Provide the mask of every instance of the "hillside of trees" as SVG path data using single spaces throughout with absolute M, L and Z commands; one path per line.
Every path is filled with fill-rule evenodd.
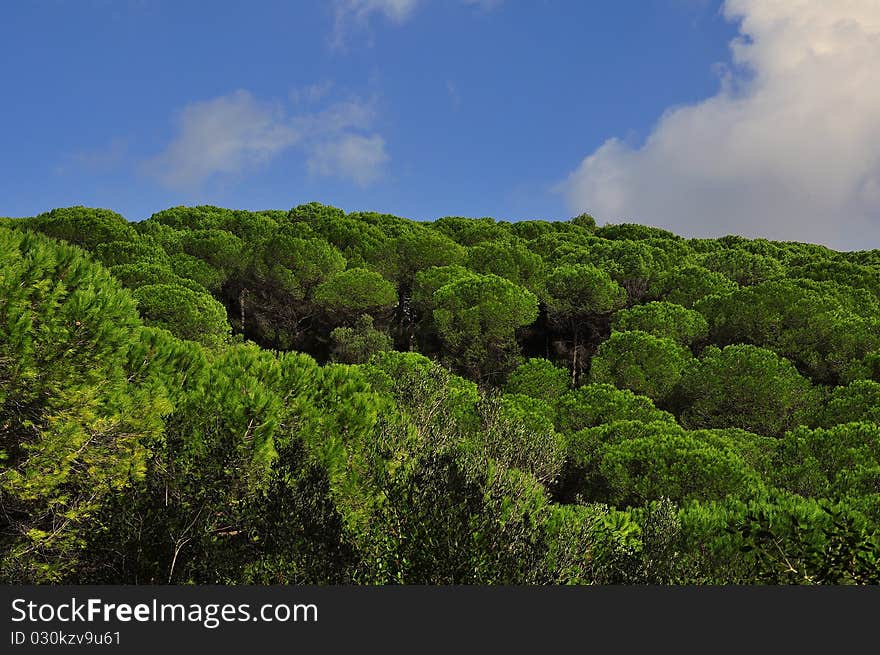
M 240 211 L 207 206 L 170 208 L 134 223 L 109 210 L 73 207 L 0 222 L 0 580 L 8 583 L 347 584 L 877 584 L 880 573 L 880 251 L 838 252 L 813 244 L 741 238 L 685 239 L 661 229 L 632 224 L 598 225 L 588 214 L 565 221 L 505 221 L 451 217 L 425 222 L 310 203 L 285 211 Z

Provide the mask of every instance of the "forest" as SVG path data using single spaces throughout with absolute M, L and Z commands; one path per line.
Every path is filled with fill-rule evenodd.
M 33 584 L 474 584 L 535 585 L 880 584 L 880 250 L 838 252 L 819 245 L 738 237 L 684 238 L 659 228 L 626 223 L 601 225 L 587 213 L 565 221 L 448 217 L 425 222 L 310 203 L 285 210 L 247 211 L 205 206 L 168 208 L 135 223 L 110 210 L 76 206 L 0 223 L 0 581 Z

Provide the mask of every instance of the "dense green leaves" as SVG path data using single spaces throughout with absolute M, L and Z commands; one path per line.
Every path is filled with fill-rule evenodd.
M 146 324 L 165 328 L 181 339 L 196 341 L 208 346 L 218 345 L 229 334 L 230 328 L 226 320 L 226 312 L 222 305 L 207 293 L 199 292 L 174 284 L 154 284 L 140 287 L 133 293 L 138 302 L 138 309 Z
M 609 275 L 601 269 L 588 265 L 568 265 L 554 269 L 547 277 L 547 305 L 551 320 L 562 325 L 578 321 L 586 316 L 606 314 L 622 306 L 624 298 L 623 289 L 613 281 Z
M 871 380 L 857 380 L 845 386 L 835 388 L 828 399 L 824 408 L 819 412 L 818 423 L 823 427 L 832 427 L 839 424 L 862 421 L 880 424 L 880 384 Z
M 170 410 L 164 383 L 142 362 L 132 361 L 130 353 L 140 342 L 141 324 L 133 300 L 103 268 L 91 262 L 77 249 L 36 236 L 0 228 L 0 459 L 0 498 L 5 512 L 0 535 L 0 575 L 7 579 L 54 581 L 74 567 L 86 523 L 103 502 L 145 474 L 146 443 L 162 430 L 162 416 Z
M 621 389 L 628 389 L 638 394 L 644 395 L 656 400 L 667 398 L 678 382 L 684 370 L 690 363 L 693 358 L 690 352 L 670 339 L 659 337 L 640 331 L 613 332 L 611 337 L 600 345 L 592 361 L 590 375 L 591 381 L 595 383 L 609 383 Z
M 562 222 L 447 217 L 428 224 L 376 212 L 351 212 L 315 202 L 285 210 L 245 211 L 208 206 L 172 207 L 132 225 L 111 211 L 74 207 L 0 224 L 0 575 L 7 582 L 288 584 L 423 583 L 609 584 L 876 583 L 880 520 L 880 256 L 876 251 L 837 253 L 821 246 L 736 237 L 685 240 L 661 229 L 631 224 L 603 225 L 587 214 Z
M 543 262 L 540 256 L 532 252 L 524 244 L 513 241 L 484 241 L 471 248 L 468 254 L 467 265 L 470 269 L 479 273 L 494 274 L 509 280 L 534 292 L 539 294 L 542 280 Z
M 133 238 L 133 230 L 123 216 L 106 209 L 94 209 L 81 206 L 56 209 L 26 221 L 26 225 L 54 238 L 65 240 L 69 243 L 91 249 L 102 243 L 117 241 L 126 241 Z
M 344 321 L 360 314 L 380 315 L 390 310 L 397 301 L 397 294 L 394 286 L 377 273 L 366 269 L 352 268 L 334 275 L 315 289 L 314 301 L 326 311 Z
M 811 430 L 802 426 L 787 433 L 781 442 L 778 457 L 779 466 L 778 477 L 781 486 L 808 497 L 840 498 L 850 495 L 880 494 L 875 484 L 880 477 L 880 426 L 873 423 L 846 423 L 829 428 Z
M 608 273 L 594 266 L 585 264 L 559 266 L 548 274 L 546 282 L 546 303 L 548 322 L 565 333 L 570 340 L 572 382 L 576 382 L 584 366 L 585 352 L 585 341 L 594 340 L 602 333 L 604 324 L 611 313 L 623 306 L 627 292 L 612 279 Z
M 616 314 L 612 325 L 613 329 L 620 331 L 640 331 L 652 334 L 659 337 L 667 337 L 681 344 L 688 345 L 705 340 L 708 336 L 708 325 L 705 318 L 697 311 L 687 309 L 674 303 L 665 302 L 652 302 L 621 311 Z
M 512 372 L 508 378 L 505 389 L 509 393 L 521 394 L 553 404 L 569 389 L 569 377 L 566 371 L 556 366 L 546 359 L 532 358 L 520 365 Z
M 373 318 L 368 315 L 362 315 L 354 323 L 353 327 L 337 327 L 330 333 L 334 344 L 332 352 L 334 360 L 349 364 L 357 364 L 366 363 L 375 353 L 392 350 L 393 345 L 391 338 L 385 333 L 374 328 Z
M 592 427 L 618 420 L 636 420 L 645 422 L 658 421 L 667 421 L 674 422 L 674 417 L 667 412 L 657 409 L 649 398 L 635 394 L 627 390 L 620 390 L 609 384 L 590 384 L 567 393 L 559 399 L 557 406 L 557 427 L 565 433 L 572 433 L 587 427 Z
M 668 301 L 689 308 L 693 307 L 696 302 L 703 298 L 716 294 L 723 294 L 737 289 L 737 284 L 724 275 L 697 265 L 685 265 L 660 274 L 653 282 L 648 292 L 652 297 Z
M 747 343 L 772 349 L 796 363 L 808 374 L 819 382 L 836 382 L 855 362 L 880 346 L 876 317 L 855 312 L 837 298 L 803 286 L 796 281 L 781 281 L 766 283 L 725 294 L 706 298 L 697 303 L 696 308 L 708 319 L 711 340 L 719 345 Z
M 782 264 L 773 258 L 739 249 L 723 249 L 708 254 L 702 260 L 702 265 L 711 270 L 722 274 L 741 286 L 751 286 L 781 276 L 784 270 Z
M 537 298 L 529 291 L 495 275 L 466 277 L 438 289 L 433 296 L 436 307 L 433 312 L 433 317 L 446 352 L 452 355 L 459 366 L 478 379 L 489 379 L 503 375 L 517 363 L 518 355 L 515 337 L 516 330 L 534 321 L 538 314 Z
M 711 346 L 705 350 L 698 361 L 685 372 L 676 390 L 674 404 L 678 409 L 683 425 L 692 428 L 738 427 L 758 434 L 779 436 L 804 420 L 816 399 L 815 394 L 808 380 L 801 376 L 792 364 L 771 351 L 753 346 L 739 345 L 719 349 Z

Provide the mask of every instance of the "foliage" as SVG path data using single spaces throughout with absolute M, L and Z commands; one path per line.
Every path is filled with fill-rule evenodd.
M 778 512 L 766 507 L 758 507 L 750 511 L 738 522 L 728 528 L 743 537 L 743 549 L 754 556 L 753 579 L 770 584 L 836 585 L 851 584 L 880 584 L 880 534 L 866 530 L 857 516 L 831 504 L 820 505 L 822 515 L 819 521 L 806 522 L 798 513 Z
M 568 221 L 506 221 L 449 216 L 430 223 L 310 202 L 285 210 L 243 211 L 210 206 L 171 207 L 135 224 L 108 210 L 71 206 L 28 218 L 0 220 L 0 579 L 9 583 L 336 584 L 439 583 L 522 584 L 876 584 L 880 505 L 880 251 L 840 253 L 812 244 L 742 238 L 684 239 L 653 226 L 603 224 L 585 213 Z
M 138 304 L 138 309 L 146 324 L 166 328 L 179 338 L 199 342 L 207 346 L 216 346 L 223 342 L 230 331 L 224 307 L 207 293 L 194 291 L 185 287 L 174 284 L 155 284 L 142 286 L 133 292 Z
M 801 426 L 787 433 L 781 441 L 777 456 L 776 480 L 778 485 L 806 497 L 827 498 L 839 498 L 880 493 L 876 486 L 880 471 L 880 428 L 877 424 L 855 422 L 838 425 L 827 429 L 819 428 L 811 430 L 805 426 Z
M 539 482 L 547 486 L 555 481 L 561 470 L 564 454 L 564 439 L 555 431 L 552 408 L 542 401 L 518 394 L 504 395 L 497 399 L 487 399 L 478 408 L 480 420 L 478 428 L 471 440 L 471 445 L 485 458 L 490 458 L 510 468 L 515 468 L 531 474 Z
M 684 345 L 688 345 L 705 340 L 708 336 L 708 324 L 705 318 L 698 312 L 667 301 L 658 301 L 636 306 L 619 312 L 614 317 L 612 328 L 618 331 L 642 331 L 656 336 L 669 338 Z
M 537 299 L 531 292 L 497 276 L 489 274 L 461 279 L 438 289 L 433 296 L 436 307 L 433 312 L 433 317 L 446 352 L 453 355 L 459 366 L 479 380 L 502 376 L 517 363 L 518 355 L 514 331 L 534 321 L 538 313 Z
M 91 250 L 100 244 L 117 241 L 126 241 L 133 238 L 133 230 L 123 216 L 106 209 L 94 209 L 81 206 L 55 209 L 27 221 L 27 225 L 47 235 Z
M 783 280 L 765 283 L 726 294 L 708 297 L 697 303 L 696 309 L 704 315 L 709 323 L 711 341 L 720 345 L 747 343 L 772 349 L 795 362 L 808 374 L 821 383 L 835 383 L 852 364 L 880 346 L 875 316 L 862 316 L 847 309 L 838 299 L 803 286 L 796 281 Z
M 571 341 L 571 366 L 572 384 L 576 383 L 584 366 L 584 340 L 595 340 L 603 331 L 603 322 L 607 321 L 611 313 L 623 306 L 627 292 L 612 279 L 608 273 L 590 264 L 560 265 L 547 275 L 545 302 L 548 322 L 555 328 L 564 332 Z
M 834 388 L 823 409 L 819 412 L 818 423 L 821 427 L 831 427 L 839 424 L 862 421 L 880 424 L 880 383 L 869 380 L 858 380 L 847 385 Z
M 359 364 L 366 363 L 375 353 L 391 350 L 393 346 L 391 338 L 385 333 L 379 330 L 375 329 L 372 317 L 365 314 L 358 318 L 352 327 L 337 327 L 330 333 L 334 344 L 332 349 L 334 361 L 350 364 Z
M 484 241 L 470 248 L 468 252 L 467 267 L 479 273 L 497 275 L 526 288 L 539 295 L 541 286 L 543 269 L 543 261 L 540 256 L 530 250 L 520 242 L 506 240 L 504 241 Z
M 690 352 L 670 339 L 659 337 L 640 331 L 613 332 L 611 337 L 600 345 L 592 361 L 590 375 L 592 383 L 609 383 L 621 389 L 627 389 L 655 400 L 665 399 L 676 385 L 685 369 L 693 358 Z
M 89 261 L 79 249 L 38 236 L 0 228 L 0 459 L 0 498 L 5 512 L 0 537 L 0 574 L 5 580 L 56 581 L 75 566 L 87 523 L 104 502 L 145 474 L 146 443 L 162 431 L 162 416 L 171 410 L 164 384 L 144 361 L 135 372 L 129 353 L 139 345 L 142 327 L 133 300 L 101 266 Z
M 660 274 L 653 282 L 648 292 L 651 297 L 678 304 L 687 308 L 692 308 L 696 302 L 709 296 L 723 294 L 733 291 L 737 288 L 736 283 L 720 273 L 715 272 L 700 266 L 688 264 Z
M 683 425 L 689 428 L 718 428 L 733 427 L 768 436 L 779 436 L 804 420 L 815 399 L 815 394 L 808 380 L 801 376 L 792 364 L 772 351 L 748 345 L 732 345 L 721 349 L 711 346 L 705 349 L 700 359 L 684 373 L 674 394 L 673 404 Z
M 618 420 L 637 420 L 645 422 L 658 421 L 674 422 L 674 417 L 669 413 L 656 408 L 650 398 L 638 395 L 628 390 L 620 390 L 609 384 L 590 384 L 569 392 L 560 398 L 557 405 L 557 427 L 560 431 L 569 434 L 588 427 L 592 427 Z
M 337 322 L 347 322 L 360 313 L 379 316 L 388 311 L 397 301 L 397 294 L 394 286 L 377 273 L 368 269 L 352 268 L 341 272 L 326 280 L 315 289 L 314 301 L 335 318 Z
M 506 393 L 519 394 L 542 400 L 552 405 L 569 389 L 569 377 L 566 371 L 556 366 L 548 360 L 537 358 L 532 358 L 521 364 L 509 375 L 505 387 Z
M 722 274 L 741 286 L 750 286 L 767 281 L 782 275 L 784 268 L 776 259 L 737 248 L 716 250 L 702 258 L 702 265 L 711 270 Z

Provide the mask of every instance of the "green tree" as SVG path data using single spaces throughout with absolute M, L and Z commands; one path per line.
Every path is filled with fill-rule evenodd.
M 620 390 L 609 384 L 589 384 L 569 392 L 559 399 L 557 407 L 557 429 L 566 434 L 570 434 L 582 429 L 620 420 L 675 422 L 674 418 L 670 413 L 657 409 L 651 399 L 644 396 L 639 396 L 628 390 Z
M 221 229 L 233 212 L 231 210 L 209 205 L 202 205 L 198 206 L 176 206 L 154 213 L 146 222 L 163 225 L 179 231 Z
M 628 300 L 632 303 L 639 302 L 646 294 L 652 282 L 661 271 L 664 258 L 662 251 L 643 241 L 597 239 L 586 248 L 577 249 L 562 257 L 562 263 L 583 264 L 592 264 L 608 272 L 612 278 L 626 290 Z
M 593 266 L 585 265 L 567 265 L 556 268 L 549 273 L 546 284 L 547 294 L 546 302 L 548 319 L 551 325 L 567 334 L 571 341 L 571 367 L 572 385 L 576 384 L 584 358 L 584 342 L 594 341 L 602 330 L 602 324 L 617 309 L 624 305 L 626 293 L 607 273 Z
M 830 281 L 854 288 L 864 289 L 875 296 L 880 295 L 880 272 L 877 268 L 850 262 L 832 259 L 823 259 L 819 260 L 811 260 L 800 265 L 790 267 L 788 271 L 788 277 L 795 278 L 809 279 L 819 281 Z
M 695 500 L 722 499 L 728 497 L 746 497 L 761 486 L 760 476 L 732 449 L 716 446 L 694 433 L 688 433 L 676 424 L 666 421 L 647 422 L 623 420 L 585 429 L 568 436 L 565 478 L 560 492 L 563 497 L 578 498 L 593 502 L 607 502 L 622 506 L 639 506 L 651 501 L 667 498 L 679 503 Z
M 150 219 L 138 222 L 132 224 L 132 228 L 140 238 L 150 240 L 157 244 L 168 254 L 176 254 L 182 252 L 181 242 L 184 232 L 163 223 Z
M 391 277 L 396 280 L 399 290 L 408 296 L 417 272 L 434 266 L 445 266 L 462 263 L 466 256 L 466 250 L 441 232 L 415 224 L 410 224 L 409 229 L 394 239 L 384 260 L 384 265 Z
M 93 251 L 98 244 L 117 241 L 126 241 L 134 238 L 134 231 L 124 217 L 107 209 L 97 209 L 80 206 L 54 209 L 26 221 L 26 225 L 34 228 L 47 235 Z
M 800 375 L 791 362 L 768 350 L 750 345 L 734 345 L 719 349 L 711 346 L 704 350 L 699 361 L 684 373 L 676 391 L 673 403 L 684 426 L 690 428 L 736 427 L 767 436 L 779 436 L 803 421 L 815 400 L 815 394 L 809 380 Z
M 415 345 L 415 338 L 418 337 L 419 351 L 426 353 L 436 352 L 439 348 L 439 343 L 433 343 L 439 339 L 437 332 L 437 327 L 433 319 L 433 313 L 436 306 L 434 295 L 439 289 L 451 283 L 474 275 L 473 271 L 459 265 L 450 265 L 428 268 L 418 272 L 415 277 L 410 303 L 410 315 L 408 320 L 413 321 L 417 324 L 417 330 L 410 334 L 411 339 L 403 344 L 403 349 L 413 349 Z
M 546 486 L 554 483 L 561 470 L 564 458 L 565 447 L 564 438 L 554 429 L 554 412 L 551 406 L 541 400 L 518 394 L 507 394 L 485 400 L 479 406 L 480 425 L 470 440 L 484 458 L 490 458 L 509 468 L 516 468 L 529 473 Z
M 118 563 L 141 581 L 152 583 L 224 583 L 248 581 L 246 577 L 272 557 L 272 532 L 254 533 L 266 511 L 266 494 L 274 492 L 273 501 L 291 503 L 289 488 L 296 488 L 304 472 L 287 458 L 296 456 L 315 420 L 308 398 L 318 388 L 319 367 L 301 355 L 281 358 L 252 345 L 236 345 L 213 357 L 199 377 L 188 381 L 173 413 L 166 420 L 166 430 L 148 462 L 148 475 L 138 493 L 116 508 L 116 517 L 110 517 L 113 533 L 105 537 L 136 556 Z M 274 517 L 273 531 L 289 532 L 287 521 L 302 519 L 300 514 Z M 300 544 L 296 541 L 286 544 L 288 559 L 296 560 L 302 553 L 289 551 Z M 285 581 L 300 574 L 300 570 L 275 571 Z M 280 469 L 288 474 L 287 485 L 282 486 L 274 473 Z M 316 542 L 321 536 L 310 535 Z
M 0 536 L 0 577 L 9 582 L 29 583 L 57 581 L 75 567 L 88 521 L 104 502 L 143 476 L 147 454 L 146 443 L 162 431 L 162 416 L 171 410 L 165 385 L 130 354 L 138 346 L 142 329 L 133 300 L 102 267 L 91 262 L 78 248 L 52 242 L 44 237 L 0 228 L 0 500 L 5 511 Z
M 138 302 L 138 309 L 146 324 L 167 329 L 179 338 L 199 342 L 207 346 L 217 346 L 223 343 L 230 331 L 224 306 L 206 293 L 200 293 L 175 284 L 157 284 L 141 286 L 133 292 Z
M 186 279 L 176 274 L 168 265 L 156 264 L 144 262 L 111 266 L 109 270 L 113 277 L 126 287 L 133 289 L 146 285 L 163 284 L 172 284 L 188 288 L 197 292 L 206 292 L 205 287 L 191 279 Z
M 480 397 L 476 384 L 450 373 L 448 369 L 420 354 L 409 352 L 386 351 L 375 354 L 364 369 L 372 389 L 380 393 L 390 395 L 399 411 L 407 417 L 408 424 L 415 429 L 417 449 L 420 453 L 424 447 L 440 451 L 460 442 L 462 435 L 476 430 L 479 420 L 476 407 Z
M 540 256 L 532 252 L 522 243 L 509 240 L 503 241 L 484 241 L 470 248 L 468 252 L 467 267 L 474 271 L 485 274 L 495 274 L 528 289 L 534 293 L 540 295 L 542 283 L 543 261 Z
M 376 353 L 394 349 L 392 340 L 388 334 L 380 330 L 375 329 L 372 317 L 366 314 L 359 317 L 352 327 L 338 327 L 331 331 L 331 338 L 333 342 L 332 356 L 335 361 L 348 364 L 364 364 Z
M 383 317 L 397 302 L 397 294 L 394 285 L 374 271 L 360 268 L 350 268 L 337 274 L 326 280 L 315 289 L 314 300 L 330 317 L 333 323 L 349 323 L 358 315 L 367 314 L 377 318 Z
M 792 281 L 784 280 L 769 282 L 738 290 L 726 295 L 708 297 L 697 303 L 696 307 L 708 320 L 712 341 L 720 345 L 747 343 L 772 349 L 793 361 L 816 381 L 835 384 L 859 360 L 879 346 L 875 317 L 862 317 L 841 306 L 835 296 L 830 297 Z
M 819 413 L 818 422 L 819 426 L 829 428 L 839 424 L 862 421 L 880 424 L 880 384 L 871 380 L 857 380 L 848 385 L 834 388 L 824 407 Z
M 569 390 L 569 377 L 565 370 L 544 359 L 536 358 L 531 358 L 518 366 L 508 377 L 505 387 L 506 392 L 512 394 L 520 394 L 541 400 L 553 406 L 561 396 Z
M 224 277 L 240 266 L 245 249 L 243 241 L 233 234 L 225 230 L 216 229 L 206 230 L 194 230 L 186 232 L 181 240 L 181 245 L 185 253 L 206 262 L 213 268 L 223 272 Z
M 414 309 L 422 314 L 430 314 L 435 307 L 434 300 L 434 295 L 437 290 L 446 285 L 464 278 L 473 276 L 474 272 L 460 265 L 450 265 L 448 266 L 430 267 L 417 273 L 415 277 L 411 301 Z
M 227 277 L 223 271 L 212 266 L 207 262 L 197 257 L 184 253 L 176 253 L 171 256 L 171 270 L 180 278 L 194 281 L 201 287 L 215 293 L 219 292 Z
M 619 331 L 642 331 L 658 337 L 666 337 L 686 346 L 705 340 L 708 336 L 708 324 L 705 318 L 698 312 L 667 301 L 658 301 L 636 306 L 629 309 L 622 310 L 615 315 L 611 325 L 613 329 Z
M 148 237 L 122 241 L 111 241 L 97 244 L 94 252 L 95 258 L 107 267 L 112 267 L 118 265 L 130 265 L 136 263 L 149 263 L 164 266 L 170 266 L 170 260 L 167 254 L 160 244 Z
M 806 497 L 842 499 L 847 496 L 855 496 L 869 494 L 880 495 L 876 485 L 880 472 L 880 428 L 877 424 L 856 422 L 837 425 L 827 429 L 820 428 L 812 430 L 802 425 L 786 433 L 780 444 L 777 462 L 777 482 L 780 486 Z M 870 485 L 863 485 L 866 475 Z
M 578 253 L 582 254 L 582 260 L 575 263 L 589 263 L 588 253 L 590 248 L 601 240 L 591 233 L 575 226 L 568 224 L 561 224 L 570 228 L 566 230 L 558 229 L 546 232 L 538 236 L 529 242 L 530 249 L 537 253 L 551 266 L 557 266 L 571 262 L 564 259 L 573 253 Z
M 795 504 L 751 506 L 742 517 L 729 523 L 728 530 L 742 539 L 741 549 L 750 555 L 753 563 L 749 582 L 756 581 L 767 584 L 798 584 L 805 585 L 828 584 L 879 584 L 880 578 L 880 532 L 865 525 L 860 516 L 847 508 L 825 502 L 813 505 L 807 511 Z
M 587 213 L 583 213 L 569 219 L 570 224 L 587 231 L 592 232 L 596 230 L 596 222 L 594 217 Z
M 604 239 L 619 240 L 639 240 L 658 239 L 681 240 L 681 238 L 666 230 L 657 227 L 641 225 L 629 223 L 622 223 L 620 224 L 606 224 L 599 228 L 595 231 L 596 235 Z
M 747 497 L 759 483 L 759 476 L 737 456 L 729 451 L 719 450 L 686 434 L 677 435 L 666 433 L 648 438 L 635 438 L 609 444 L 602 450 L 599 468 L 609 490 L 609 502 L 621 505 L 639 505 L 665 497 L 677 502 L 720 499 L 728 497 Z
M 705 255 L 702 260 L 702 265 L 709 269 L 724 275 L 741 286 L 752 286 L 782 276 L 784 272 L 784 266 L 774 258 L 750 252 L 737 248 L 719 250 Z
M 375 536 L 369 582 L 383 584 L 391 583 L 418 584 L 528 584 L 536 581 L 546 554 L 541 528 L 549 511 L 549 505 L 542 486 L 527 474 L 489 463 L 481 466 L 467 464 L 450 452 L 429 452 L 419 456 L 411 470 L 393 477 L 385 493 L 388 500 L 383 505 L 373 532 Z
M 769 483 L 775 474 L 777 454 L 780 444 L 780 440 L 774 437 L 762 436 L 737 428 L 718 428 L 689 431 L 688 435 L 715 448 L 729 452 L 741 458 L 746 464 L 757 472 L 765 482 Z
M 655 401 L 667 398 L 681 377 L 682 373 L 694 358 L 688 350 L 668 338 L 657 337 L 642 331 L 613 332 L 611 337 L 600 345 L 591 363 L 590 380 L 594 383 L 609 383 L 619 388 L 628 389 L 638 394 L 650 397 Z
M 530 241 L 535 239 L 542 235 L 553 233 L 556 231 L 553 223 L 547 221 L 535 220 L 514 221 L 510 226 L 510 232 L 515 236 Z
M 351 266 L 364 266 L 368 263 L 379 263 L 384 249 L 388 246 L 388 238 L 379 227 L 366 221 L 355 218 L 356 214 L 346 216 L 342 210 L 314 202 L 292 208 L 288 214 L 288 221 L 307 223 L 315 233 L 340 251 Z
M 446 216 L 432 222 L 431 227 L 441 232 L 458 243 L 465 246 L 474 246 L 481 243 L 493 243 L 502 242 L 508 238 L 508 232 L 491 217 L 473 218 Z
M 692 308 L 696 302 L 710 295 L 727 293 L 737 288 L 736 283 L 720 273 L 715 272 L 700 266 L 692 265 L 685 265 L 660 275 L 653 281 L 648 293 L 651 297 L 675 303 L 688 308 Z
M 538 314 L 537 298 L 529 291 L 495 275 L 466 277 L 440 288 L 434 295 L 436 306 L 433 315 L 445 352 L 456 368 L 466 371 L 478 380 L 496 379 L 504 375 L 517 364 L 519 349 L 516 339 L 516 330 L 533 322 Z
M 378 266 L 382 273 L 397 284 L 399 302 L 396 314 L 398 339 L 403 349 L 410 348 L 414 342 L 417 317 L 412 306 L 412 295 L 415 278 L 418 272 L 433 267 L 443 267 L 463 263 L 467 250 L 441 232 L 416 224 L 408 223 L 406 229 L 402 229 L 389 242 L 380 256 L 381 260 Z
M 225 297 L 235 319 L 235 324 L 249 337 L 264 345 L 280 348 L 306 347 L 309 336 L 308 331 L 319 310 L 313 300 L 314 291 L 323 281 L 344 270 L 346 262 L 339 251 L 323 240 L 312 237 L 302 238 L 296 230 L 296 225 L 281 227 L 268 241 L 256 244 L 252 258 L 241 277 L 226 286 Z

